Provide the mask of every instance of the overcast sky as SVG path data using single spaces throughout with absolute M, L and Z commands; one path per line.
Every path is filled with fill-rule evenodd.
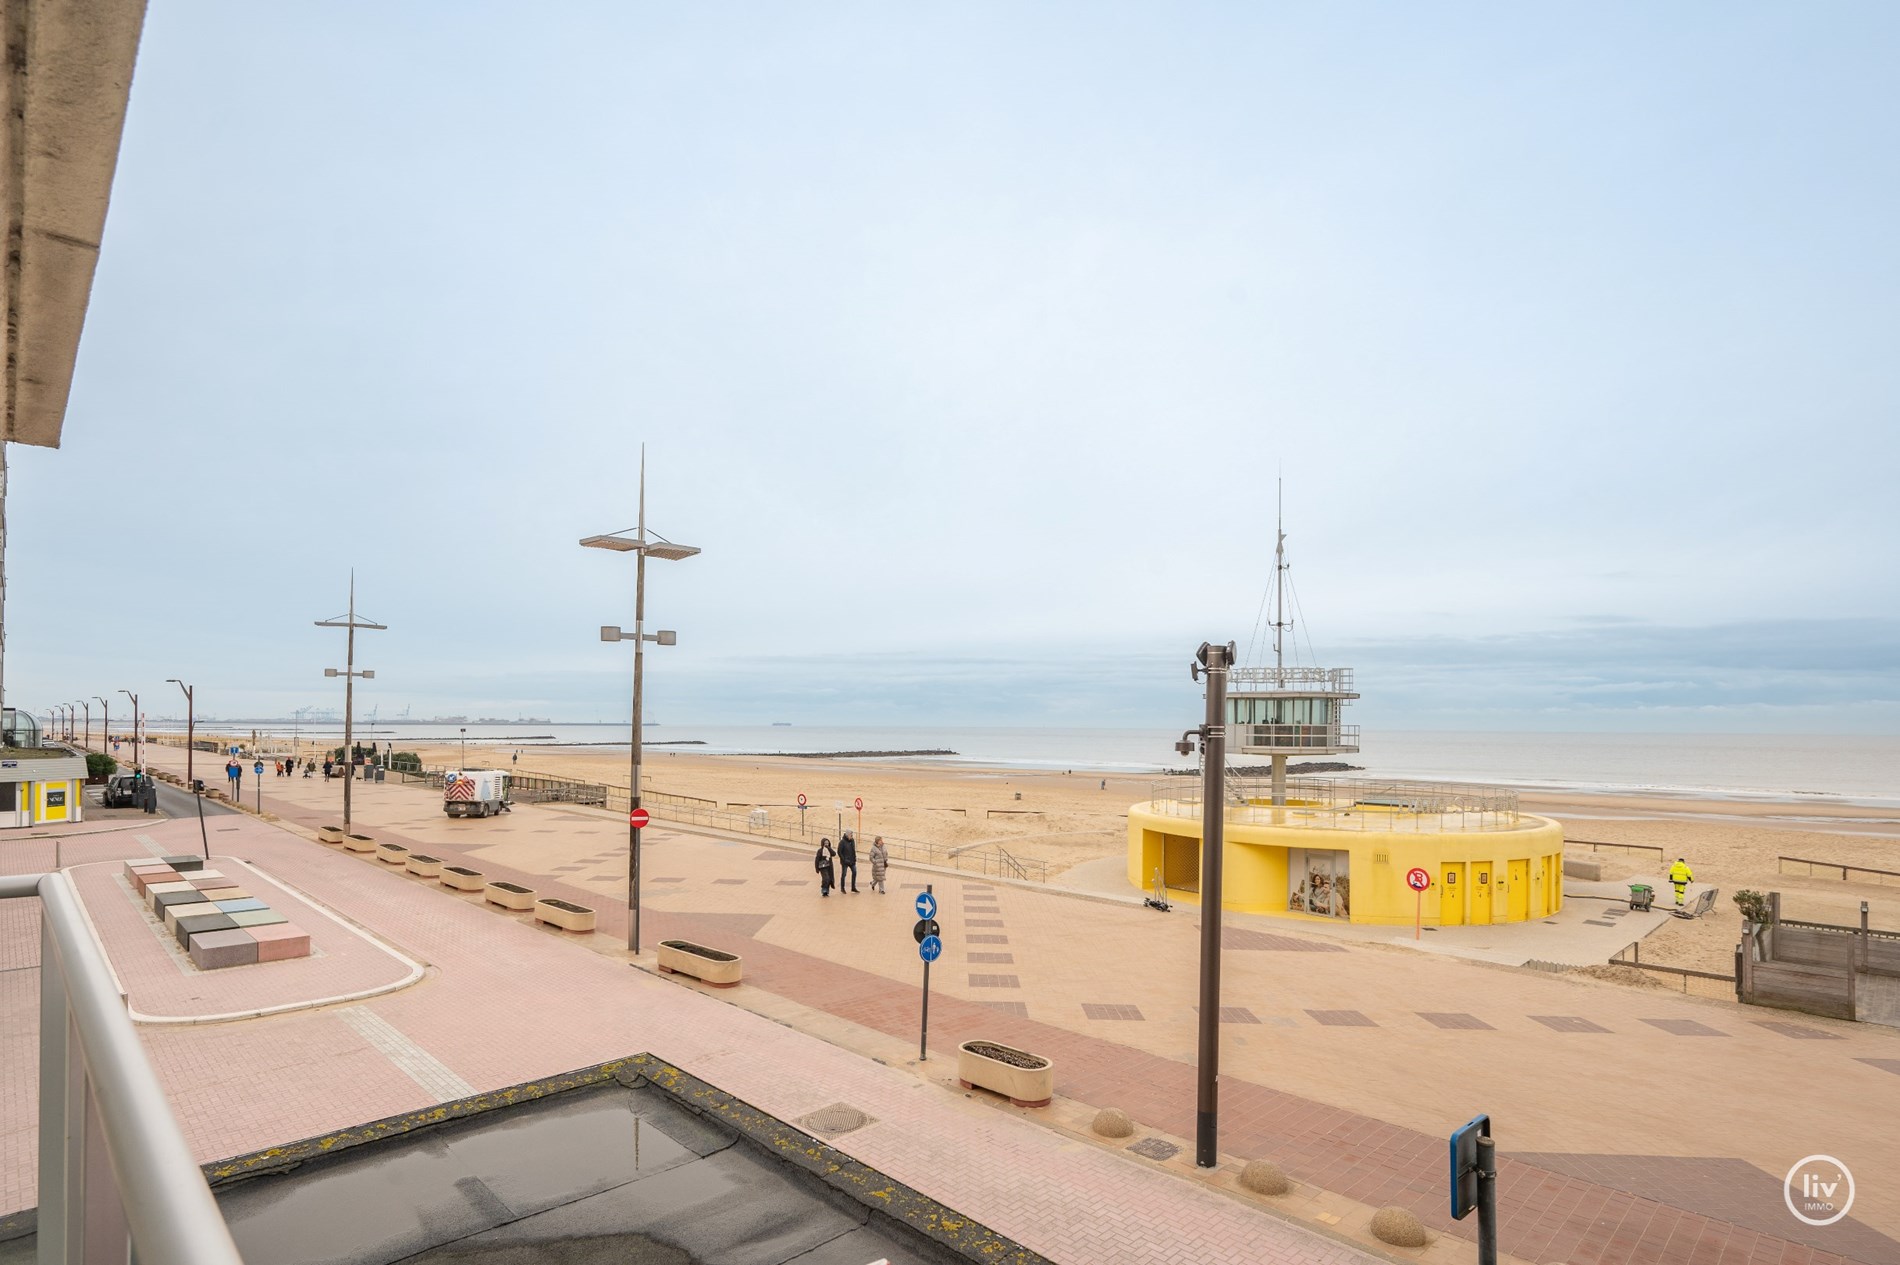
M 1900 363 L 1900 6 L 1598 5 L 234 3 L 154 0 L 142 46 L 107 232 L 61 451 L 14 448 L 7 565 L 8 701 L 28 706 L 188 678 L 214 715 L 338 705 L 342 635 L 310 626 L 343 610 L 352 565 L 361 611 L 391 627 L 363 637 L 366 706 L 585 720 L 625 715 L 629 647 L 600 645 L 597 625 L 632 622 L 630 558 L 577 548 L 578 537 L 632 525 L 639 444 L 648 444 L 650 524 L 704 554 L 649 569 L 649 614 L 681 640 L 649 659 L 650 716 L 689 722 L 1170 724 L 1199 715 L 1184 663 L 1203 639 L 1251 642 L 1272 568 L 1274 476 L 1284 472 L 1301 660 L 1358 667 L 1364 723 L 1419 727 L 1899 731 Z

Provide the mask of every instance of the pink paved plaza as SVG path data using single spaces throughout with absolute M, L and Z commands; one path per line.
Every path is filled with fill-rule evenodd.
M 1891 1032 L 1325 940 L 1238 919 L 1229 934 L 1221 1171 L 1210 1178 L 1192 1169 L 1194 917 L 1159 920 L 1135 908 L 1003 883 L 894 869 L 891 895 L 818 898 L 802 853 L 663 829 L 649 830 L 647 941 L 680 934 L 743 954 L 747 984 L 721 995 L 628 967 L 619 897 L 625 830 L 614 819 L 528 806 L 497 822 L 447 822 L 425 789 L 357 787 L 359 829 L 601 911 L 600 933 L 574 937 L 311 840 L 309 827 L 332 821 L 339 787 L 265 778 L 264 803 L 286 826 L 228 814 L 210 820 L 212 864 L 267 885 L 312 934 L 312 958 L 196 974 L 152 933 L 116 862 L 199 848 L 196 821 L 93 824 L 59 843 L 194 1149 L 210 1161 L 639 1052 L 651 1052 L 783 1120 L 844 1101 L 877 1122 L 834 1141 L 838 1148 L 1059 1262 L 1469 1259 L 1471 1225 L 1444 1216 L 1444 1131 L 1482 1109 L 1500 1121 L 1505 1251 L 1530 1261 L 1898 1261 L 1900 1146 L 1890 1126 L 1900 1095 L 1900 1043 Z M 0 1208 L 33 1202 L 30 973 L 0 974 L 6 1119 L 0 1149 Z M 979 1034 L 1052 1055 L 1058 1070 L 1056 1105 L 1027 1113 L 954 1088 L 954 1046 Z M 1783 1162 L 1816 1150 L 1845 1158 L 1860 1180 L 1851 1220 L 1809 1231 L 1778 1208 Z M 915 1063 L 919 995 L 908 899 L 922 881 L 934 883 L 951 946 L 933 977 L 931 1062 Z M 1125 1108 L 1143 1137 L 1186 1146 L 1169 1160 L 1142 1159 L 1086 1131 L 1095 1108 Z M 1381 1249 L 1364 1234 L 1370 1209 L 1408 1205 L 1436 1232 L 1425 1250 Z M 1264 1200 L 1236 1188 L 1239 1164 L 1255 1156 L 1281 1162 L 1298 1184 L 1292 1196 Z M 0 903 L 0 951 L 11 968 L 34 958 L 30 911 Z M 52 865 L 51 841 L 7 841 L 0 868 L 23 873 Z

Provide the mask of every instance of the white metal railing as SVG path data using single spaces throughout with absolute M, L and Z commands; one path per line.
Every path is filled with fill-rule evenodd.
M 1327 751 L 1358 751 L 1361 726 L 1334 724 L 1229 724 L 1230 748 L 1237 751 L 1271 749 Z
M 1353 668 L 1283 667 L 1235 667 L 1230 670 L 1228 684 L 1229 697 L 1252 692 L 1302 690 L 1308 692 L 1353 694 Z
M 1438 831 L 1513 829 L 1520 823 L 1517 793 L 1506 789 L 1483 785 L 1338 778 L 1287 778 L 1283 805 L 1274 805 L 1270 779 L 1229 777 L 1225 782 L 1224 820 L 1231 823 L 1332 829 Z M 1149 810 L 1167 816 L 1198 819 L 1202 812 L 1200 780 L 1183 777 L 1153 786 Z
M 0 877 L 0 899 L 37 898 L 42 902 L 39 1069 L 38 1265 L 78 1265 L 82 1262 L 133 1259 L 141 1265 L 243 1265 L 237 1249 L 125 1010 L 124 1001 L 88 928 L 70 879 L 57 873 Z

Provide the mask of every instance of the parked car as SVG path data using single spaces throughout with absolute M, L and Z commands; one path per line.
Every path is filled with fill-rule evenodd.
M 136 776 L 132 774 L 116 774 L 107 780 L 103 793 L 103 806 L 109 808 L 137 806 L 136 785 Z

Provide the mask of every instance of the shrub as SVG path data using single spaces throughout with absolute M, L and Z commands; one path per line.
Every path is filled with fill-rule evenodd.
M 101 779 L 111 776 L 118 768 L 118 761 L 108 753 L 88 753 L 86 759 L 88 776 L 92 779 Z
M 1765 924 L 1773 922 L 1771 901 L 1767 895 L 1751 890 L 1743 889 L 1734 893 L 1732 899 L 1739 909 L 1744 920 L 1752 923 Z

